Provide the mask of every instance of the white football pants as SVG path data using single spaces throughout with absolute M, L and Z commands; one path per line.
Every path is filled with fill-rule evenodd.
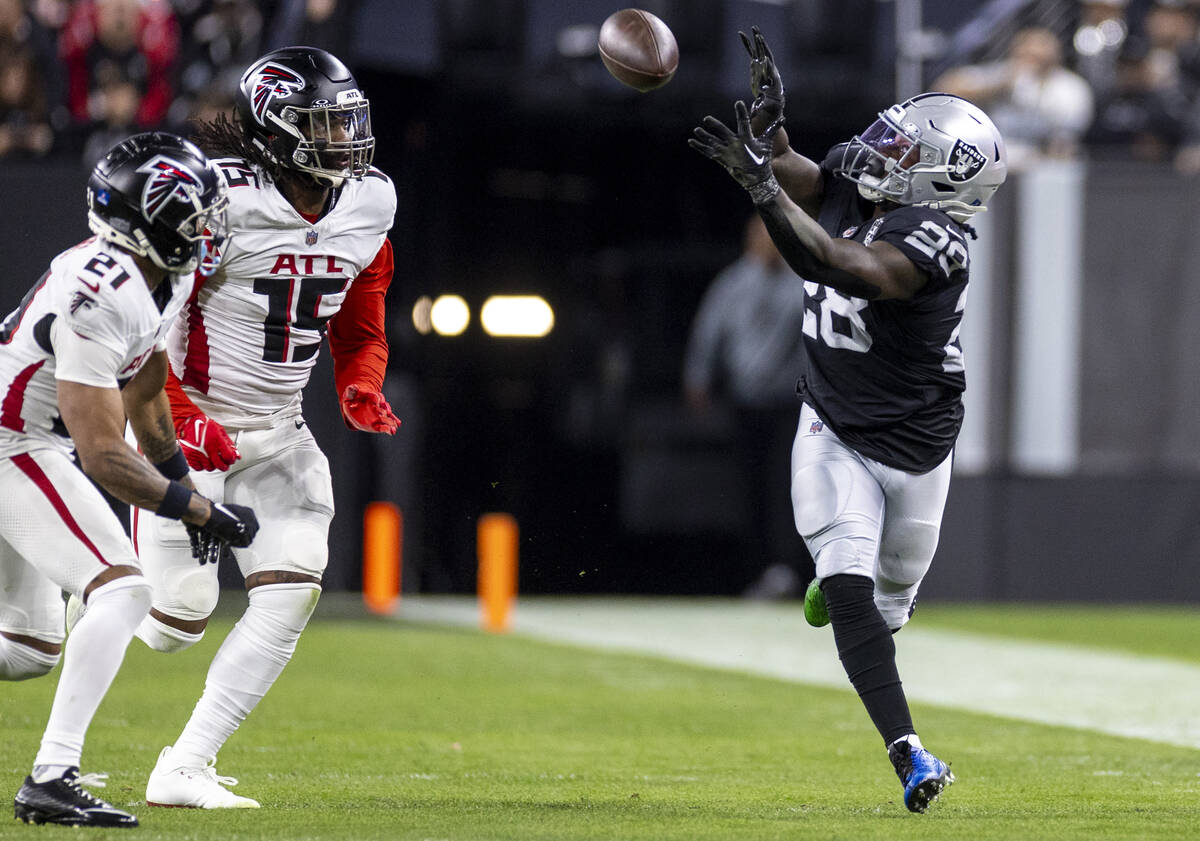
M 810 405 L 803 406 L 791 458 L 792 476 L 791 491 L 795 523 L 814 559 L 818 579 L 843 574 L 866 576 L 875 582 L 875 602 L 890 629 L 897 630 L 907 622 L 918 589 L 929 568 L 937 545 L 951 473 L 952 455 L 926 474 L 912 474 L 872 460 L 847 447 L 828 426 L 822 423 Z

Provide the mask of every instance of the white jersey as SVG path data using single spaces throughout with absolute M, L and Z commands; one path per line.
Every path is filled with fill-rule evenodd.
M 132 255 L 94 237 L 55 257 L 49 269 L 0 326 L 0 456 L 13 455 L 48 443 L 68 454 L 74 447 L 58 411 L 56 380 L 65 380 L 98 387 L 121 387 L 140 370 L 154 350 L 165 350 L 167 332 L 186 304 L 191 288 L 190 279 L 169 274 L 152 294 Z
M 374 168 L 363 179 L 348 179 L 335 197 L 334 207 L 314 224 L 303 219 L 262 170 L 238 159 L 217 159 L 229 188 L 228 237 L 222 248 L 222 261 L 215 274 L 204 282 L 169 335 L 168 346 L 172 367 L 188 395 L 202 411 L 228 428 L 262 428 L 278 417 L 299 412 L 301 393 L 314 367 L 327 321 L 339 311 L 355 278 L 375 259 L 392 225 L 397 202 L 391 179 Z

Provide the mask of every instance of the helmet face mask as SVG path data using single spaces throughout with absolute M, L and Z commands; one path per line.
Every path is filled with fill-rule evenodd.
M 369 105 L 349 70 L 339 60 L 323 50 L 307 47 L 288 47 L 271 52 L 254 63 L 242 76 L 235 103 L 238 120 L 252 145 L 284 169 L 306 173 L 324 185 L 337 187 L 347 178 L 363 178 L 371 165 L 375 143 L 371 128 Z
M 190 142 L 164 132 L 150 132 L 129 138 L 110 151 L 95 167 L 88 182 L 87 195 L 89 226 L 96 235 L 132 253 L 150 259 L 155 266 L 170 273 L 183 274 L 206 268 L 209 274 L 216 266 L 215 255 L 225 236 L 228 199 L 225 185 L 214 165 Z
M 1003 139 L 985 113 L 968 101 L 948 94 L 927 93 L 888 108 L 864 133 L 855 136 L 846 148 L 836 173 L 858 184 L 860 195 L 873 202 L 889 201 L 903 205 L 920 205 L 941 209 L 959 222 L 968 220 L 974 213 L 986 211 L 986 203 L 1006 177 L 1007 165 Z

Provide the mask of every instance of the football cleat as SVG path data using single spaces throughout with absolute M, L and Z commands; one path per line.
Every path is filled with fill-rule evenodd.
M 14 799 L 14 817 L 26 823 L 105 827 L 135 827 L 139 824 L 136 817 L 114 807 L 84 789 L 84 785 L 103 787 L 106 774 L 89 774 L 81 776 L 77 767 L 71 767 L 59 778 L 40 783 L 34 782 L 32 777 L 27 777 Z
M 148 806 L 187 808 L 216 809 L 259 808 L 260 804 L 255 800 L 232 793 L 226 787 L 238 784 L 235 778 L 216 775 L 213 761 L 202 767 L 182 766 L 173 760 L 171 745 L 163 749 L 147 783 L 146 800 Z
M 824 594 L 820 586 L 820 579 L 814 578 L 807 587 L 804 599 L 804 615 L 807 622 L 814 627 L 822 627 L 829 624 L 830 620 Z
M 888 748 L 889 757 L 904 788 L 904 803 L 909 810 L 916 813 L 923 813 L 945 788 L 954 782 L 955 778 L 948 765 L 923 748 L 912 746 L 908 741 L 898 741 Z

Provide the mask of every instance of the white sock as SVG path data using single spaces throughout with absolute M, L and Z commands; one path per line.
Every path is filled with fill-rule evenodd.
M 59 661 L 61 655 L 45 653 L 25 644 L 0 636 L 0 680 L 17 681 L 38 677 L 48 673 Z
M 906 742 L 914 749 L 923 749 L 923 746 L 919 737 L 915 733 L 911 733 L 897 739 L 891 745 L 895 745 L 901 742 Z
M 35 765 L 30 775 L 35 783 L 43 783 L 52 780 L 61 778 L 67 771 L 70 766 L 60 765 Z
M 168 653 L 184 650 L 202 639 L 204 635 L 203 631 L 196 634 L 186 632 L 166 624 L 151 615 L 147 614 L 136 630 L 135 635 L 153 650 Z
M 95 589 L 89 596 L 88 609 L 75 627 L 66 644 L 63 666 L 46 729 L 34 764 L 49 766 L 78 766 L 87 729 L 101 701 L 118 671 L 135 628 L 151 607 L 151 587 L 141 576 L 131 575 L 114 579 Z
M 263 585 L 250 590 L 247 610 L 220 647 L 209 669 L 204 691 L 183 731 L 172 748 L 172 757 L 182 767 L 203 767 L 215 758 L 221 747 L 258 703 L 281 673 L 293 654 L 300 634 L 315 608 L 321 589 L 317 584 Z

